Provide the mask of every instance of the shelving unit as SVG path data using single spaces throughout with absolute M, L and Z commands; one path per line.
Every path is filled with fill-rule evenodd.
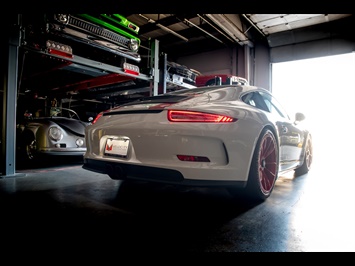
M 17 14 L 7 20 L 9 33 L 8 38 L 8 59 L 6 84 L 6 88 L 4 94 L 4 111 L 6 114 L 3 129 L 5 128 L 2 138 L 5 156 L 3 166 L 4 171 L 4 176 L 14 176 L 16 167 L 15 148 L 16 150 L 16 123 L 17 103 L 20 92 L 20 85 L 22 84 L 23 66 L 26 63 L 35 65 L 40 63 L 40 61 L 26 62 L 21 56 L 23 51 L 23 56 L 28 55 L 37 55 L 40 60 L 56 60 L 61 63 L 52 69 L 44 69 L 44 72 L 49 72 L 56 69 L 61 74 L 69 72 L 79 77 L 76 81 L 66 85 L 51 88 L 53 94 L 62 91 L 66 93 L 74 93 L 80 90 L 97 92 L 101 86 L 106 86 L 110 84 L 113 86 L 119 84 L 120 90 L 131 91 L 149 91 L 150 95 L 156 95 L 167 92 L 171 89 L 182 88 L 191 88 L 195 86 L 184 82 L 183 78 L 175 74 L 170 75 L 167 70 L 166 54 L 159 58 L 159 41 L 155 40 L 152 46 L 149 65 L 150 65 L 149 74 L 127 72 L 124 68 L 76 55 L 69 58 L 59 53 L 54 54 L 42 49 L 36 49 L 32 46 L 27 44 L 24 39 L 24 35 L 21 15 Z M 49 80 L 40 79 L 38 83 L 38 87 L 45 87 L 46 82 L 56 82 L 66 80 L 65 75 L 60 78 L 53 78 Z M 129 81 L 138 80 L 139 82 L 133 86 L 129 85 Z M 114 91 L 107 91 L 106 94 L 114 94 Z M 33 73 L 33 76 L 41 76 L 37 73 Z M 161 59 L 163 64 L 158 64 Z
M 157 95 L 168 91 L 172 88 L 193 88 L 194 86 L 188 83 L 184 82 L 184 77 L 177 74 L 168 73 L 167 66 L 166 55 L 160 56 L 155 56 L 159 54 L 159 41 L 155 39 L 152 49 L 155 50 L 151 53 L 149 65 L 152 67 L 147 71 L 151 74 L 142 74 L 144 73 L 133 74 L 129 72 L 124 68 L 108 64 L 79 56 L 74 54 L 71 58 L 58 54 L 49 53 L 49 52 L 41 50 L 36 50 L 31 47 L 24 45 L 20 45 L 20 48 L 32 53 L 60 60 L 64 62 L 62 68 L 60 69 L 87 75 L 89 78 L 71 84 L 67 84 L 61 88 L 54 88 L 57 90 L 65 89 L 67 91 L 89 90 L 96 87 L 110 85 L 114 86 L 115 83 L 120 85 L 124 81 L 137 79 L 141 81 L 138 86 L 131 86 L 127 85 L 127 89 L 137 90 L 145 88 L 150 91 L 150 95 Z M 158 63 L 163 59 L 163 64 Z M 159 66 L 163 66 L 162 70 Z M 122 90 L 122 86 L 117 86 L 121 88 Z M 165 88 L 162 90 L 158 88 Z

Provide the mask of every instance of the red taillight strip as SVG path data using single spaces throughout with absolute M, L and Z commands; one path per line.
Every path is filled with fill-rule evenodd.
M 168 110 L 168 120 L 172 122 L 200 122 L 221 123 L 228 123 L 237 121 L 237 119 L 228 116 L 215 114 L 200 112 L 189 111 L 173 110 Z
M 138 66 L 130 64 L 131 63 L 124 62 L 123 66 L 124 72 L 130 74 L 135 75 L 139 75 L 139 73 L 140 71 Z
M 73 58 L 73 55 L 69 53 L 62 51 L 54 49 L 48 49 L 48 53 L 51 54 L 57 55 L 69 58 Z
M 140 75 L 138 74 L 140 73 L 132 70 L 127 69 L 124 69 L 124 72 L 128 74 L 136 75 Z

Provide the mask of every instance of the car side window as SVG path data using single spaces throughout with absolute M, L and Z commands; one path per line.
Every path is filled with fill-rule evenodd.
M 269 94 L 261 92 L 259 92 L 260 95 L 268 108 L 268 111 L 276 115 L 289 119 L 289 117 L 285 110 L 283 108 L 273 96 Z
M 245 94 L 242 98 L 242 101 L 245 102 L 245 103 L 253 106 L 256 107 L 256 105 L 253 99 L 252 100 L 253 93 L 247 93 L 249 94 Z
M 265 111 L 270 112 L 269 108 L 268 107 L 265 103 L 262 96 L 258 93 L 256 92 L 252 92 L 247 94 L 242 97 L 242 101 L 248 104 L 257 108 Z
M 283 118 L 290 119 L 287 113 L 284 109 L 275 98 L 271 95 L 267 93 L 262 92 L 258 91 L 260 92 L 251 92 L 246 94 L 242 96 L 242 101 L 249 105 L 253 106 L 257 108 L 274 114 L 279 116 Z

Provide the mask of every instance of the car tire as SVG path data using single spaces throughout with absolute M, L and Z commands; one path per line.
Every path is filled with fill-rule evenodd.
M 313 159 L 313 146 L 311 136 L 308 136 L 306 143 L 305 152 L 305 154 L 302 165 L 299 168 L 295 169 L 295 176 L 300 176 L 305 174 L 308 173 L 311 167 Z
M 254 152 L 251 164 L 247 184 L 244 193 L 246 197 L 252 200 L 261 201 L 265 201 L 271 194 L 278 176 L 279 160 L 279 154 L 278 145 L 275 136 L 272 131 L 268 129 L 264 129 L 261 134 L 259 138 L 256 146 Z
M 23 132 L 22 136 L 21 137 L 23 140 L 22 144 L 20 148 L 21 156 L 26 162 L 33 162 L 37 160 L 36 144 L 36 140 L 32 132 Z

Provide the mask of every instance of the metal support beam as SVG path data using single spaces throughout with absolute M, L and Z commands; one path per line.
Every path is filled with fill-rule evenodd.
M 244 46 L 244 64 L 245 74 L 244 78 L 246 78 L 251 85 L 255 85 L 254 82 L 255 68 L 254 64 L 255 60 L 254 56 L 251 58 L 250 54 L 251 50 L 249 46 Z M 251 72 L 252 69 L 252 74 Z
M 167 92 L 167 54 L 165 53 L 160 53 L 159 58 L 160 75 L 159 76 L 159 87 L 158 94 L 163 94 Z
M 151 59 L 152 59 L 154 72 L 153 75 L 153 84 L 154 82 L 153 91 L 153 96 L 159 95 L 158 94 L 158 88 L 160 75 L 159 72 L 159 41 L 155 39 L 154 43 L 152 51 L 153 51 L 153 55 Z
M 18 67 L 18 63 L 20 40 L 21 33 L 20 26 L 20 21 L 21 15 L 17 15 L 9 29 L 10 31 L 8 42 L 8 59 L 7 70 L 4 75 L 6 82 L 4 82 L 3 110 L 2 137 L 2 155 L 4 159 L 3 169 L 4 175 L 0 176 L 1 177 L 12 177 L 17 176 L 15 172 L 16 168 L 16 115 L 17 93 Z

